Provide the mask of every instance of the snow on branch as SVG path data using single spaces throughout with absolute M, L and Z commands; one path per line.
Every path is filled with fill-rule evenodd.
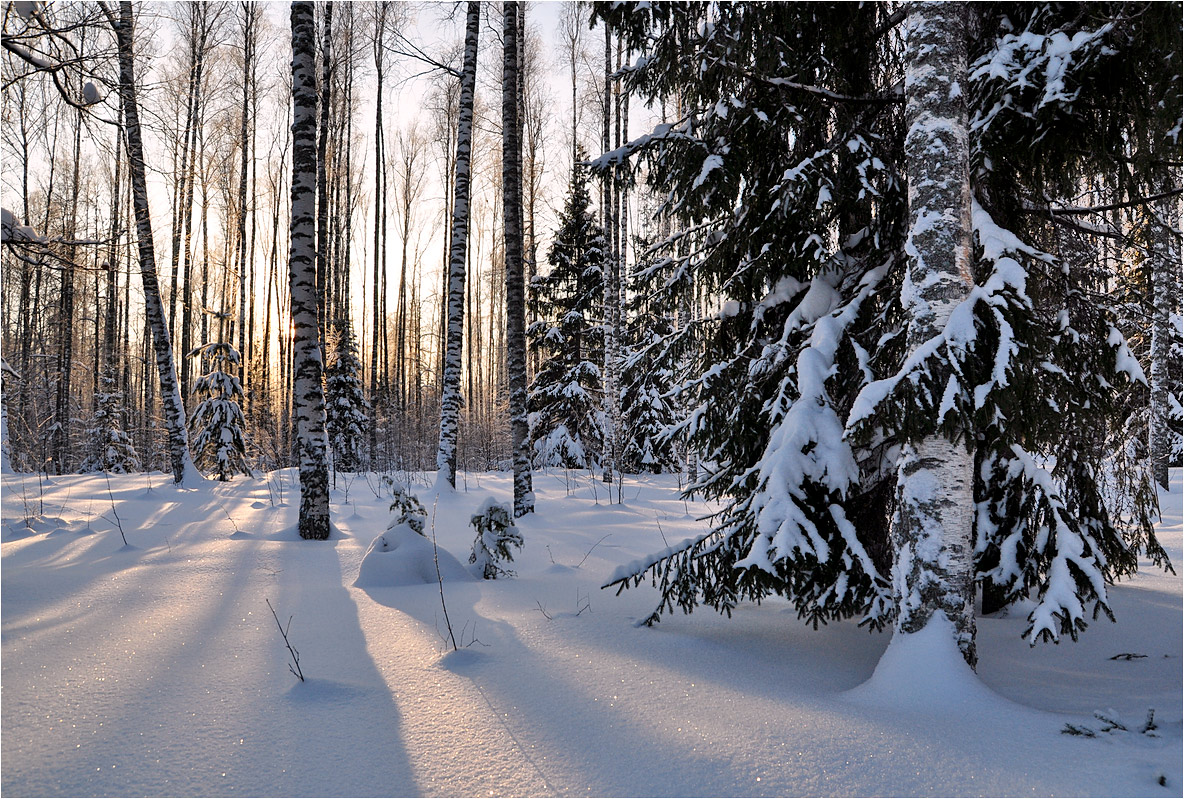
M 985 262 L 993 265 L 992 272 L 983 283 L 972 288 L 967 298 L 954 309 L 942 331 L 916 348 L 895 375 L 868 384 L 856 398 L 847 422 L 847 433 L 851 435 L 879 413 L 882 405 L 897 394 L 903 385 L 918 386 L 924 377 L 934 374 L 937 363 L 947 359 L 955 374 L 946 385 L 938 407 L 937 421 L 942 424 L 955 407 L 958 396 L 970 387 L 956 385 L 955 380 L 966 377 L 964 365 L 978 344 L 978 326 L 975 319 L 980 304 L 988 309 L 999 332 L 999 340 L 994 355 L 989 379 L 973 389 L 973 408 L 983 408 L 994 389 L 1007 385 L 1009 372 L 1014 368 L 1011 358 L 1019 352 L 1006 314 L 1009 308 L 1031 309 L 1032 303 L 1026 292 L 1027 273 L 1017 257 L 1048 263 L 1055 261 L 1052 256 L 1023 243 L 1012 233 L 998 226 L 987 211 L 972 200 L 972 225 Z

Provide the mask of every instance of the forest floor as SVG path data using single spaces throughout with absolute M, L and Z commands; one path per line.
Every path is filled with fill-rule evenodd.
M 783 601 L 741 605 L 729 620 L 708 609 L 668 616 L 652 628 L 634 626 L 657 606 L 657 592 L 646 583 L 619 596 L 599 588 L 618 567 L 705 530 L 706 504 L 679 500 L 674 477 L 625 478 L 623 504 L 609 504 L 604 485 L 584 475 L 536 474 L 537 513 L 519 522 L 526 546 L 515 558 L 516 577 L 483 582 L 451 567 L 467 561 L 474 535 L 468 519 L 486 497 L 509 499 L 508 474 L 464 474 L 456 492 L 437 499 L 423 479 L 411 486 L 434 518 L 448 615 L 460 649 L 451 650 L 438 586 L 389 552 L 361 587 L 354 585 L 369 545 L 388 527 L 390 496 L 376 476 L 338 477 L 333 495 L 334 536 L 329 542 L 300 541 L 295 532 L 298 498 L 291 471 L 177 489 L 162 476 L 3 476 L 0 790 L 5 796 L 174 795 L 265 796 L 480 795 L 699 796 L 962 795 L 1181 796 L 1182 579 L 1149 566 L 1110 592 L 1117 623 L 1099 618 L 1074 642 L 1028 648 L 1022 609 L 978 620 L 978 677 L 921 648 L 879 662 L 893 636 L 842 623 L 810 630 Z M 1181 479 L 1177 469 L 1158 532 L 1177 569 L 1181 569 Z M 296 680 L 268 601 L 287 628 L 306 682 Z M 1066 723 L 1091 729 L 1096 737 L 1064 735 Z M 1095 711 L 1126 726 L 1109 730 Z M 1150 708 L 1158 729 L 1142 733 Z

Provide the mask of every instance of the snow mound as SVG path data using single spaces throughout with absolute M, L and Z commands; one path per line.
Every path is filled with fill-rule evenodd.
M 401 523 L 374 539 L 362 560 L 358 576 L 353 585 L 359 587 L 420 585 L 437 582 L 436 560 L 438 551 L 439 576 L 446 581 L 471 581 L 475 579 L 455 557 L 443 549 L 434 550 L 432 542 L 412 529 L 407 523 Z
M 844 697 L 857 703 L 911 711 L 932 711 L 978 714 L 989 709 L 1012 705 L 1008 701 L 991 691 L 979 678 L 963 658 L 955 642 L 953 625 L 942 614 L 936 614 L 920 632 L 909 634 L 896 632 L 869 680 L 845 693 Z

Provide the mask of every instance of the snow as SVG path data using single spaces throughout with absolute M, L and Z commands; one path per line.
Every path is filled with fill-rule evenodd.
M 705 182 L 710 172 L 723 166 L 723 160 L 722 156 L 715 154 L 710 154 L 705 158 L 700 172 L 693 181 L 692 188 L 697 189 Z
M 360 564 L 358 576 L 353 585 L 360 587 L 393 586 L 436 584 L 438 579 L 450 584 L 459 581 L 470 581 L 474 579 L 460 562 L 448 552 L 433 548 L 431 541 L 413 530 L 409 524 L 400 523 L 374 539 Z
M 3 794 L 34 795 L 534 795 L 661 796 L 984 795 L 1179 796 L 1181 788 L 1181 580 L 1152 570 L 1108 590 L 1118 622 L 1093 621 L 1077 643 L 1031 647 L 1021 637 L 1030 605 L 978 619 L 979 674 L 968 671 L 937 626 L 897 640 L 841 622 L 811 631 L 782 600 L 738 606 L 730 620 L 707 611 L 668 617 L 652 629 L 632 625 L 652 611 L 657 594 L 643 586 L 618 596 L 598 589 L 619 567 L 682 539 L 705 534 L 708 504 L 678 499 L 676 476 L 624 478 L 624 505 L 610 505 L 598 476 L 558 471 L 535 473 L 538 513 L 516 520 L 526 544 L 515 556 L 513 580 L 444 579 L 443 593 L 460 651 L 450 652 L 429 537 L 399 529 L 393 552 L 374 554 L 392 513 L 379 479 L 339 475 L 332 497 L 335 534 L 329 542 L 300 541 L 295 532 L 298 499 L 292 470 L 177 488 L 166 474 L 110 476 L 66 476 L 4 475 L 1 534 Z M 474 535 L 468 520 L 485 498 L 510 499 L 511 475 L 460 473 L 455 491 L 430 489 L 435 474 L 411 476 L 411 486 L 433 518 L 442 566 L 468 556 Z M 1175 470 L 1158 533 L 1176 565 L 1181 563 L 1181 475 Z M 360 580 L 363 562 L 433 568 L 429 582 Z M 287 627 L 308 683 L 296 682 L 267 599 Z M 1124 721 L 1127 730 L 1102 731 L 1095 710 Z M 1066 723 L 1098 730 L 1096 739 L 1062 734 Z M 1154 707 L 1158 738 L 1137 731 Z M 115 505 L 130 545 L 123 546 L 111 506 Z M 398 552 L 417 543 L 424 545 L 401 565 Z

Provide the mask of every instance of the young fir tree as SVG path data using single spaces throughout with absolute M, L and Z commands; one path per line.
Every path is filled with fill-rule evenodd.
M 216 342 L 202 345 L 191 351 L 187 356 L 209 364 L 210 371 L 196 379 L 193 393 L 200 399 L 190 419 L 195 464 L 203 470 L 214 473 L 219 481 L 229 481 L 235 473 L 252 475 L 247 463 L 244 431 L 247 426 L 240 406 L 244 395 L 239 379 L 233 372 L 240 362 L 240 357 L 236 349 L 227 343 Z
M 539 317 L 526 331 L 540 362 L 529 396 L 530 439 L 536 465 L 572 468 L 593 468 L 599 465 L 604 445 L 604 414 L 602 405 L 603 325 L 602 321 L 604 245 L 603 233 L 591 212 L 586 167 L 575 163 L 567 199 L 549 255 L 550 273 L 535 278 L 530 288 Z
M 649 269 L 654 264 L 640 264 L 633 278 L 627 312 L 628 324 L 624 331 L 624 351 L 622 377 L 622 470 L 633 473 L 664 473 L 678 469 L 678 458 L 673 437 L 669 434 L 677 422 L 674 398 L 676 376 L 668 358 L 663 357 L 662 349 L 675 331 L 673 312 L 661 302 L 654 283 L 657 272 Z M 647 252 L 649 242 L 638 241 L 638 252 Z
M 1116 409 L 1142 378 L 1099 283 L 1097 237 L 1062 210 L 1078 194 L 1083 176 L 1118 172 L 1114 160 L 1138 115 L 1133 109 L 1177 80 L 1179 44 L 1160 32 L 1180 29 L 1178 5 L 973 5 L 968 19 L 969 65 L 948 78 L 946 95 L 967 97 L 970 174 L 962 183 L 973 249 L 964 264 L 974 282 L 963 299 L 926 322 L 928 299 L 905 267 L 924 253 L 916 243 L 930 230 L 922 214 L 905 215 L 905 133 L 893 84 L 901 73 L 891 30 L 900 17 L 875 4 L 835 6 L 729 4 L 710 12 L 696 6 L 600 4 L 596 13 L 612 18 L 640 58 L 627 79 L 650 98 L 680 96 L 685 115 L 629 146 L 629 155 L 641 155 L 686 229 L 701 231 L 703 245 L 683 258 L 669 245 L 671 286 L 687 270 L 721 301 L 718 314 L 689 329 L 671 354 L 694 353 L 693 338 L 706 344 L 685 391 L 694 401 L 684 428 L 715 467 L 693 487 L 725 501 L 710 533 L 613 577 L 622 588 L 650 576 L 663 592 L 660 610 L 706 603 L 728 613 L 738 600 L 784 593 L 812 623 L 856 614 L 874 626 L 943 609 L 966 620 L 966 583 L 949 591 L 912 568 L 921 549 L 889 532 L 893 523 L 914 529 L 927 512 L 899 457 L 918 442 L 944 440 L 949 459 L 967 447 L 973 464 L 973 578 L 1008 602 L 1029 595 L 1035 602 L 1026 634 L 1030 641 L 1076 635 L 1092 614 L 1109 613 L 1106 584 L 1133 572 L 1140 552 L 1166 565 L 1166 556 L 1154 538 L 1145 478 L 1108 485 L 1102 474 L 1113 450 Z M 894 568 L 898 589 L 920 587 L 924 608 L 887 587 Z M 957 631 L 964 653 L 973 658 L 972 625 Z M 1178 120 L 1178 96 L 1156 112 Z M 1102 209 L 1115 201 L 1114 192 L 1093 199 Z
M 471 516 L 471 524 L 477 532 L 469 559 L 469 563 L 474 565 L 484 579 L 496 579 L 500 576 L 513 576 L 513 572 L 501 565 L 513 561 L 513 549 L 522 549 L 523 539 L 514 522 L 510 507 L 496 502 L 491 496 L 483 502 L 476 514 Z
M 361 378 L 361 364 L 349 319 L 341 319 L 335 324 L 336 335 L 330 343 L 329 363 L 326 372 L 327 418 L 327 430 L 337 469 L 346 472 L 356 472 L 362 469 L 365 461 L 369 419 L 369 404 L 365 398 Z
M 81 473 L 101 471 L 125 475 L 141 470 L 141 463 L 133 443 L 124 429 L 123 418 L 123 393 L 117 389 L 114 377 L 108 372 L 100 378 L 101 390 L 96 397 L 96 410 L 87 434 L 92 450 L 80 467 Z

